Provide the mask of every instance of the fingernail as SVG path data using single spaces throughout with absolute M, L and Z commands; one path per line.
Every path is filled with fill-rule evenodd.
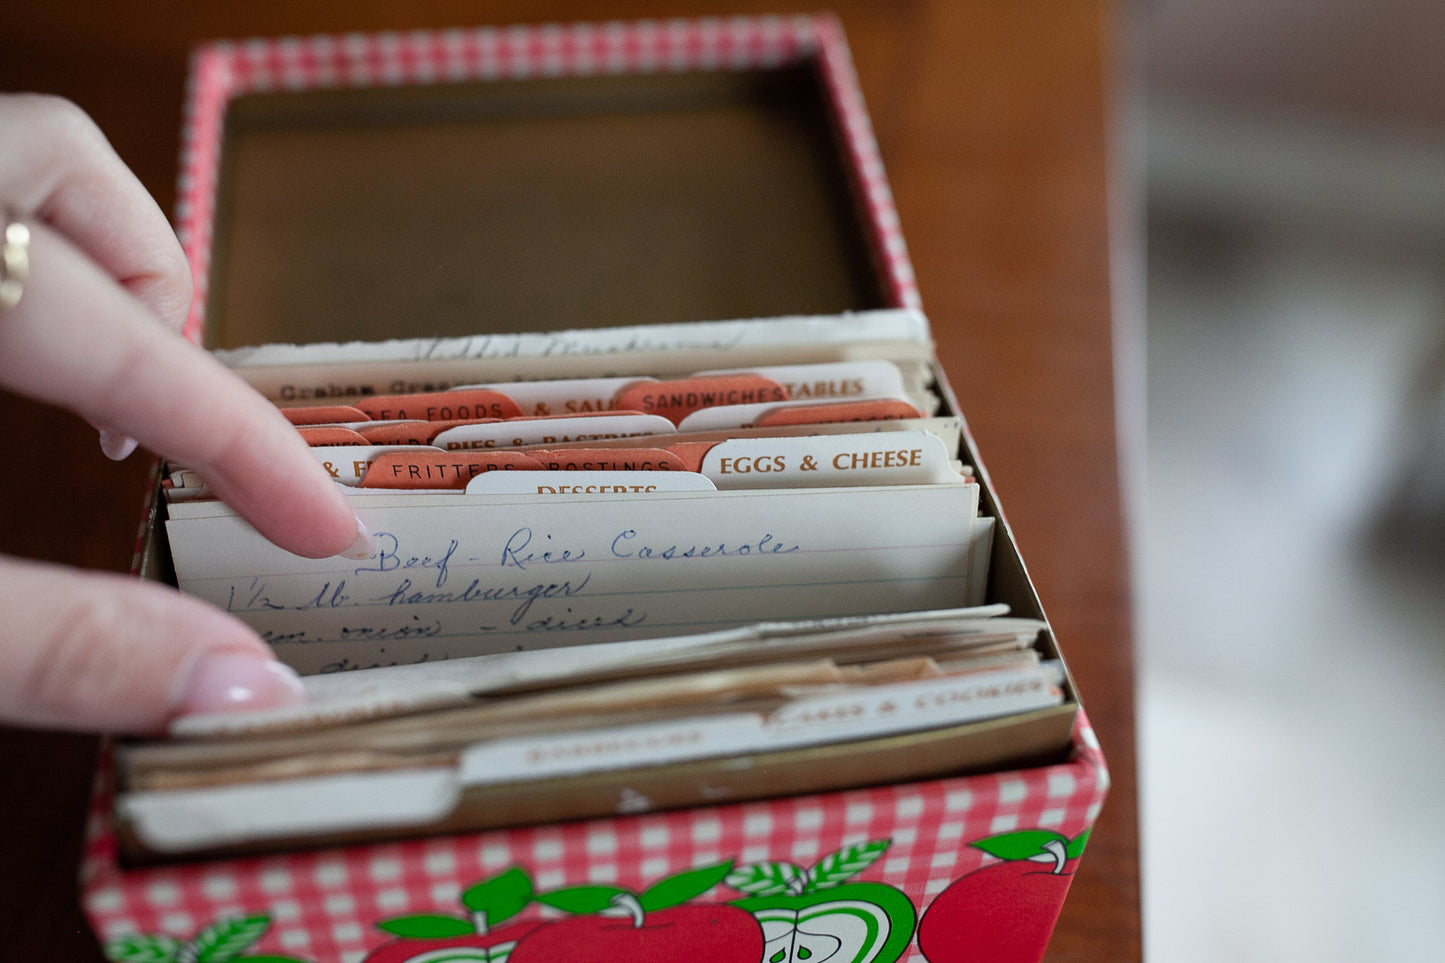
M 375 551 L 374 538 L 365 524 L 357 516 L 356 521 L 358 532 L 356 539 L 348 549 L 340 553 L 341 557 L 356 560 L 369 558 Z
M 104 455 L 112 460 L 119 461 L 123 460 L 135 451 L 138 446 L 138 442 L 125 434 L 107 429 L 100 429 L 99 432 L 101 449 Z
M 223 651 L 203 654 L 194 664 L 183 680 L 177 703 L 179 712 L 183 714 L 228 712 L 277 708 L 298 704 L 303 700 L 304 692 L 300 679 L 291 668 L 277 661 L 243 653 Z

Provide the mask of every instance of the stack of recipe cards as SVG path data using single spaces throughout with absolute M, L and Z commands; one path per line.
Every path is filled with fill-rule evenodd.
M 128 844 L 142 854 L 214 851 L 531 822 L 913 779 L 1040 757 L 1063 747 L 1068 726 L 1034 724 L 1072 702 L 1045 624 L 990 597 L 995 522 L 966 456 L 961 421 L 935 383 L 926 323 L 915 311 L 882 311 L 840 316 L 372 344 L 272 346 L 223 354 L 223 359 L 281 405 L 376 537 L 377 552 L 363 561 L 298 559 L 262 539 L 183 464 L 164 469 L 165 546 L 152 546 L 155 565 L 169 561 L 179 588 L 243 618 L 307 679 L 308 703 L 296 710 L 178 720 L 167 739 L 124 744 L 118 752 L 119 808 Z

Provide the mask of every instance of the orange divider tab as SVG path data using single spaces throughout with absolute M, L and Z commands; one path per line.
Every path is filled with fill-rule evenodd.
M 775 426 L 862 422 L 882 420 L 917 419 L 923 417 L 921 412 L 910 403 L 896 399 L 873 399 L 856 401 L 779 408 L 765 413 L 756 420 L 756 426 Z
M 701 473 L 701 466 L 705 456 L 718 442 L 680 442 L 667 446 L 667 450 L 678 457 L 683 463 L 688 471 Z
M 619 408 L 634 409 L 645 413 L 661 415 L 676 424 L 693 411 L 717 406 L 789 401 L 788 389 L 773 379 L 756 375 L 733 375 L 691 378 L 669 381 L 647 382 L 627 386 L 620 391 L 616 399 Z
M 544 466 L 535 457 L 516 451 L 445 451 L 433 450 L 394 451 L 383 454 L 372 462 L 361 481 L 362 488 L 419 489 L 447 489 L 464 490 L 473 477 L 493 470 L 542 470 Z
M 374 420 L 418 419 L 427 421 L 470 420 L 519 417 L 523 412 L 514 400 L 503 393 L 489 389 L 470 388 L 402 395 L 380 395 L 359 399 L 355 405 Z
M 670 451 L 660 448 L 575 448 L 577 449 L 533 450 L 527 452 L 540 462 L 545 470 L 558 471 L 683 471 L 689 470 L 683 459 Z
M 311 447 L 330 446 L 364 446 L 372 444 L 366 437 L 351 428 L 332 426 L 298 426 L 297 431 L 305 442 Z
M 300 426 L 331 424 L 346 424 L 371 420 L 367 414 L 358 408 L 347 405 L 331 405 L 327 406 L 310 406 L 280 409 L 285 416 L 293 425 Z
M 421 445 L 430 446 L 437 434 L 449 428 L 471 424 L 493 423 L 503 420 L 499 418 L 483 418 L 440 421 L 411 420 L 370 426 L 360 426 L 356 430 L 372 444 L 383 445 Z

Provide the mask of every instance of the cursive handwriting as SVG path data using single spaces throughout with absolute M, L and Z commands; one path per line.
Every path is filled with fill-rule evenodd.
M 487 601 L 520 601 L 509 618 L 512 625 L 520 624 L 538 599 L 567 598 L 582 592 L 590 581 L 592 573 L 588 573 L 576 586 L 569 581 L 537 584 L 529 587 L 515 585 L 482 587 L 480 579 L 475 579 L 462 591 L 434 592 L 415 590 L 411 579 L 404 579 L 393 592 L 372 598 L 372 602 L 391 606 L 416 604 L 467 603 Z
M 434 660 L 432 654 L 428 652 L 416 658 L 403 661 L 394 660 L 388 661 L 379 661 L 368 663 L 358 663 L 349 658 L 344 657 L 334 662 L 323 665 L 316 674 L 332 674 L 343 672 L 386 667 L 391 667 L 406 664 L 421 664 Z M 435 657 L 435 661 L 445 661 L 450 657 L 445 652 Z
M 610 618 L 603 616 L 589 616 L 571 617 L 572 609 L 566 609 L 567 616 L 549 616 L 529 622 L 524 628 L 528 631 L 544 632 L 565 631 L 582 631 L 601 628 L 632 628 L 646 621 L 646 613 L 629 608 L 616 617 Z
M 529 550 L 534 537 L 533 530 L 527 526 L 517 530 L 511 535 L 502 551 L 500 563 L 503 568 L 510 566 L 525 570 L 526 566 L 533 563 L 550 564 L 581 561 L 587 556 L 585 550 L 544 548 L 536 550 Z M 553 537 L 547 534 L 544 539 L 549 542 Z
M 726 543 L 685 545 L 676 543 L 664 546 L 637 542 L 640 534 L 632 528 L 618 534 L 612 541 L 610 546 L 613 556 L 620 559 L 663 560 L 687 559 L 711 557 L 788 554 L 799 550 L 799 545 L 779 541 L 770 533 L 766 533 L 756 540 L 732 545 Z
M 443 627 L 440 620 L 423 623 L 417 618 L 413 617 L 414 624 L 395 626 L 377 625 L 342 626 L 339 630 L 336 641 L 390 641 L 417 638 L 431 638 L 440 634 Z
M 543 357 L 606 355 L 638 352 L 679 350 L 724 351 L 734 350 L 742 341 L 745 333 L 740 328 L 715 335 L 710 332 L 669 332 L 668 336 L 657 337 L 650 333 L 640 332 L 618 339 L 602 337 L 591 331 L 584 337 L 553 335 L 540 353 Z
M 374 537 L 377 548 L 375 560 L 369 565 L 355 568 L 354 574 L 373 572 L 384 573 L 398 570 L 421 569 L 436 569 L 435 585 L 438 589 L 445 585 L 448 577 L 448 564 L 459 547 L 457 539 L 451 539 L 444 551 L 434 556 L 430 555 L 417 556 L 402 552 L 400 544 L 395 535 L 387 532 L 377 532 Z
M 310 635 L 305 630 L 288 632 L 269 630 L 260 634 L 263 641 L 270 645 L 300 644 L 309 642 L 322 641 Z
M 227 612 L 244 612 L 258 610 L 279 610 L 287 607 L 273 602 L 267 592 L 267 586 L 257 578 L 252 578 L 249 585 L 243 591 L 238 603 L 237 588 L 234 584 L 230 586 L 226 606 Z

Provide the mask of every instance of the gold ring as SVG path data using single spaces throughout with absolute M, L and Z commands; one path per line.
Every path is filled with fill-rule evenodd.
M 29 253 L 30 229 L 10 208 L 0 208 L 0 310 L 12 308 L 18 304 L 23 294 L 24 286 L 29 274 Z

